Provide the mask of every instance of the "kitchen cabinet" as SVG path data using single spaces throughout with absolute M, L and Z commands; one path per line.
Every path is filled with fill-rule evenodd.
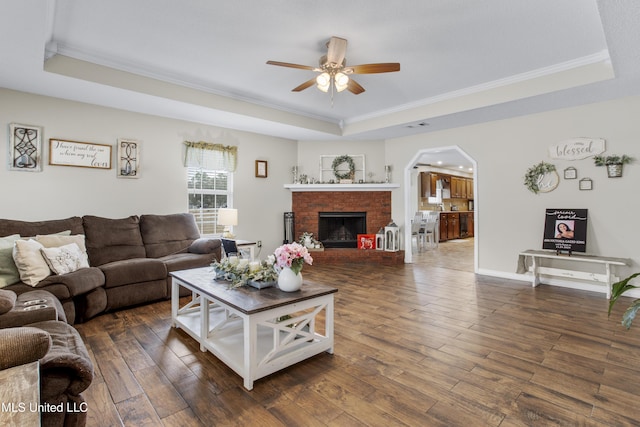
M 474 212 L 471 211 L 467 212 L 440 212 L 440 228 L 439 241 L 442 242 L 454 239 L 472 237 L 474 236 Z
M 442 212 L 440 215 L 440 241 L 443 241 L 460 238 L 460 214 L 456 212 Z
M 459 219 L 460 227 L 460 237 L 464 238 L 469 237 L 474 237 L 474 212 L 461 212 L 460 215 L 460 221 Z
M 467 179 L 466 182 L 467 195 L 467 199 L 474 199 L 473 184 L 473 179 Z

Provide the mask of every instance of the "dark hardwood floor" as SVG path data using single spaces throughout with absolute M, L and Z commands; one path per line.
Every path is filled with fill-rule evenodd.
M 164 426 L 516 426 L 612 426 L 640 425 L 640 324 L 627 331 L 619 323 L 626 301 L 607 320 L 605 295 L 543 285 L 534 289 L 528 283 L 477 276 L 473 272 L 472 238 L 467 242 L 450 242 L 416 256 L 416 264 L 393 267 L 373 265 L 322 266 L 304 267 L 304 278 L 336 286 L 335 355 L 322 354 L 257 381 L 250 392 L 243 388 L 242 379 L 209 353 L 203 353 L 188 335 L 170 327 L 170 301 L 162 302 L 100 316 L 77 327 L 84 338 L 96 367 L 96 378 L 84 395 L 89 405 L 89 426 L 141 425 Z

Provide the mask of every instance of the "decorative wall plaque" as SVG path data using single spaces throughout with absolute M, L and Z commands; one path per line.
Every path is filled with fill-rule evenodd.
M 605 140 L 600 138 L 594 138 L 578 137 L 559 142 L 549 147 L 549 157 L 553 159 L 572 160 L 580 160 L 600 154 L 605 151 Z

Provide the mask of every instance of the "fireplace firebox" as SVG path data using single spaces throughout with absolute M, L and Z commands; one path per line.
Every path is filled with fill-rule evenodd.
M 357 248 L 357 234 L 366 234 L 366 212 L 319 212 L 318 231 L 318 240 L 322 242 L 325 248 Z

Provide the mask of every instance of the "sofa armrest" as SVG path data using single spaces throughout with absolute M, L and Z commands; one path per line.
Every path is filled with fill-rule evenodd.
M 101 269 L 97 267 L 91 267 L 87 268 L 83 268 L 73 272 L 60 275 L 51 275 L 39 282 L 36 287 L 38 289 L 43 289 L 47 290 L 48 286 L 59 284 L 64 285 L 68 290 L 69 296 L 60 295 L 52 291 L 59 299 L 63 299 L 72 298 L 79 295 L 83 295 L 97 288 L 104 286 L 105 282 L 105 278 Z
M 196 254 L 216 254 L 217 259 L 220 259 L 221 243 L 221 239 L 217 238 L 199 238 L 194 241 L 188 248 L 188 252 Z
M 93 365 L 86 348 L 78 332 L 71 326 L 61 321 L 45 321 L 31 324 L 29 326 L 41 329 L 49 334 L 51 338 L 51 347 L 40 361 L 41 395 L 42 400 L 57 399 L 61 394 L 78 395 L 90 385 L 93 379 Z
M 41 329 L 34 327 L 14 327 L 0 330 L 0 369 L 5 369 L 16 366 L 33 362 L 43 358 L 52 346 L 52 341 L 49 333 Z

